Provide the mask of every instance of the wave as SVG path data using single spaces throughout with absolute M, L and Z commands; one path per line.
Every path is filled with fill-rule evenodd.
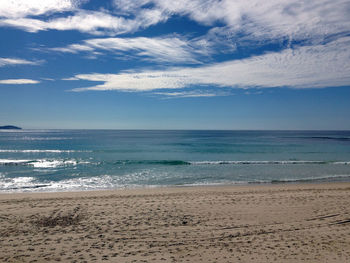
M 72 159 L 68 159 L 64 160 L 60 159 L 56 159 L 52 160 L 48 159 L 28 160 L 18 160 L 4 159 L 0 159 L 0 165 L 9 166 L 14 165 L 18 165 L 31 166 L 35 168 L 53 168 L 70 166 L 74 166 L 78 164 L 87 164 L 90 162 L 83 161 L 79 161 Z
M 122 184 L 124 185 L 119 184 L 117 180 L 110 176 L 104 175 L 105 176 L 85 177 L 62 180 L 60 181 L 56 181 L 38 182 L 35 178 L 31 177 L 5 178 L 0 178 L 0 191 L 9 192 L 33 192 L 37 191 L 46 192 L 71 191 L 98 190 L 106 189 L 129 188 L 133 188 L 132 184 L 128 185 Z
M 42 150 L 38 149 L 20 150 L 4 149 L 0 149 L 0 153 L 67 153 L 84 152 L 91 152 L 93 151 L 89 151 L 71 150 Z
M 0 165 L 18 165 L 25 164 L 30 162 L 30 160 L 16 160 L 4 159 L 0 159 Z
M 291 179 L 277 179 L 265 182 L 268 183 L 294 183 L 311 182 L 309 183 L 315 182 L 334 181 L 340 181 L 345 179 L 350 178 L 350 175 L 327 175 L 323 176 L 315 177 L 310 177 L 294 179 L 290 178 Z
M 126 165 L 169 165 L 173 166 L 180 165 L 178 166 L 187 165 L 198 165 L 196 166 L 205 165 L 280 165 L 313 164 L 321 164 L 350 165 L 350 161 L 319 161 L 297 160 L 286 160 L 258 161 L 254 160 L 250 161 L 233 161 L 227 160 L 229 161 L 195 161 L 173 160 L 119 160 L 112 162 L 101 162 L 98 164 L 103 164 Z
M 18 137 L 10 139 L 12 140 L 16 140 L 16 141 L 20 140 L 29 141 L 51 141 L 56 140 L 54 141 L 59 140 L 71 140 L 74 138 L 70 137 L 31 137 L 26 136 L 22 137 Z
M 344 141 L 350 141 L 350 138 L 348 137 L 338 137 L 322 136 L 314 136 L 312 137 L 308 137 L 313 139 L 328 140 Z
M 200 161 L 190 162 L 190 164 L 195 165 L 263 165 L 274 164 L 278 165 L 293 164 L 340 164 L 349 165 L 350 161 L 342 161 L 344 162 L 338 161 L 312 161 L 302 160 L 298 161 L 286 160 L 279 161 L 275 160 L 277 161 Z
M 194 161 L 172 160 L 126 160 L 110 161 L 94 162 L 72 159 L 40 159 L 32 160 L 24 159 L 20 160 L 14 159 L 0 159 L 0 165 L 7 166 L 15 165 L 19 165 L 32 166 L 36 168 L 50 168 L 70 166 L 74 166 L 80 164 L 93 164 L 101 166 L 106 165 L 119 165 L 123 166 L 128 165 L 151 165 L 155 166 L 159 165 L 166 166 L 181 166 L 190 165 L 197 166 L 220 165 L 306 165 L 310 164 L 319 165 L 350 165 L 350 161 L 309 161 L 305 160 L 295 161 L 288 160 L 280 161 Z
M 266 184 L 276 184 L 299 183 L 306 183 L 329 182 L 334 182 L 349 181 L 350 175 L 328 175 L 316 177 L 297 178 L 275 179 L 257 180 L 243 181 L 245 180 L 240 181 L 236 181 L 224 180 L 212 182 L 210 181 L 201 182 L 186 184 L 177 184 L 176 186 L 208 186 L 231 185 L 243 185 Z
M 119 165 L 124 165 L 131 164 L 136 165 L 140 164 L 151 165 L 191 165 L 191 162 L 179 160 L 120 160 L 112 162 L 112 164 Z
M 282 138 L 295 139 L 309 139 L 322 140 L 326 140 L 343 141 L 350 141 L 350 137 L 339 137 L 333 136 L 335 137 L 329 136 L 303 136 L 299 137 L 284 137 Z
M 72 165 L 76 165 L 78 161 L 74 160 L 38 160 L 31 162 L 28 164 L 36 168 L 54 168 L 59 167 Z
M 118 177 L 106 175 L 87 177 L 74 178 L 58 181 L 53 181 L 41 182 L 32 177 L 28 177 L 8 178 L 0 177 L 0 191 L 7 192 L 49 192 L 72 191 L 100 190 L 113 189 L 124 189 L 147 188 L 174 187 L 190 187 L 209 186 L 232 185 L 243 185 L 266 184 L 277 184 L 300 183 L 336 182 L 349 181 L 350 175 L 329 175 L 316 177 L 298 178 L 275 179 L 259 180 L 250 180 L 246 181 L 242 180 L 217 180 L 209 181 L 200 181 L 191 183 L 159 184 L 145 184 L 135 183 L 135 180 L 129 181 L 128 176 L 136 176 L 133 174 Z
M 35 182 L 35 178 L 31 177 L 18 177 L 16 178 L 1 178 L 0 183 L 0 190 L 5 191 L 11 191 L 15 190 L 20 191 L 24 191 L 28 190 L 31 191 L 35 189 L 41 188 L 49 186 L 49 184 L 46 184 Z

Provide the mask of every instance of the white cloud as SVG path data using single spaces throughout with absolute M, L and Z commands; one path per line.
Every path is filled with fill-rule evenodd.
M 127 0 L 114 0 L 115 4 L 119 10 L 133 14 L 137 13 L 143 5 L 149 5 L 154 4 L 153 9 L 157 9 L 168 16 L 175 15 L 186 16 L 199 23 L 210 26 L 214 26 L 219 22 L 222 26 L 212 29 L 210 33 L 207 37 L 211 40 L 223 41 L 227 42 L 231 41 L 233 46 L 237 43 L 248 40 L 262 42 L 266 41 L 297 40 L 305 40 L 320 43 L 326 38 L 335 35 L 340 35 L 344 36 L 350 34 L 350 2 L 347 0 L 327 0 L 309 1 L 299 0 L 295 1 L 287 0 L 271 0 L 267 1 L 255 0 L 180 0 L 176 1 L 168 0 L 138 0 L 131 3 Z
M 199 63 L 202 55 L 212 54 L 213 50 L 217 52 L 233 52 L 237 46 L 265 44 L 270 41 L 275 42 L 290 41 L 292 49 L 288 48 L 282 51 L 239 60 L 235 60 L 193 68 L 174 68 L 160 71 L 124 72 L 117 74 L 81 74 L 73 78 L 103 82 L 98 85 L 74 90 L 134 90 L 176 89 L 196 85 L 210 85 L 226 87 L 274 87 L 287 86 L 300 88 L 305 87 L 320 87 L 349 85 L 349 65 L 350 43 L 349 39 L 350 31 L 350 2 L 346 0 L 320 0 L 316 1 L 292 0 L 176 0 L 114 0 L 115 10 L 98 9 L 94 11 L 82 9 L 84 1 L 64 0 L 49 0 L 43 1 L 27 0 L 9 1 L 0 1 L 0 26 L 14 27 L 30 32 L 36 32 L 44 30 L 76 30 L 90 34 L 113 36 L 137 31 L 168 20 L 172 16 L 185 16 L 192 20 L 210 27 L 207 34 L 191 40 L 184 36 L 177 35 L 149 38 L 145 37 L 125 38 L 95 38 L 63 47 L 52 48 L 57 51 L 75 53 L 85 52 L 92 59 L 103 52 L 112 52 L 117 56 L 132 53 L 133 57 L 159 62 L 190 63 Z M 23 64 L 37 65 L 41 63 L 13 58 L 0 58 L 0 66 Z M 305 45 L 296 47 L 297 43 Z
M 82 9 L 84 1 L 64 0 L 19 0 L 15 1 L 3 0 L 0 3 L 0 26 L 7 26 L 19 28 L 31 32 L 37 32 L 41 30 L 76 30 L 97 35 L 115 35 L 132 32 L 163 22 L 174 15 L 185 16 L 198 23 L 210 26 L 215 26 L 220 22 L 222 26 L 213 30 L 217 37 L 235 42 L 247 39 L 257 41 L 288 39 L 320 41 L 332 35 L 346 35 L 350 33 L 350 2 L 346 0 L 324 0 L 310 1 L 298 0 L 294 1 L 288 0 L 271 0 L 267 1 L 255 0 L 161 0 L 114 0 L 115 10 L 105 11 L 91 11 Z M 50 18 L 44 17 L 32 17 L 38 15 L 55 13 L 60 11 L 61 17 Z
M 133 26 L 131 23 L 127 23 L 126 19 L 119 17 L 114 17 L 108 14 L 103 12 L 85 11 L 81 11 L 72 16 L 55 19 L 49 21 L 45 23 L 45 29 L 68 30 L 78 30 L 82 32 L 86 32 L 94 34 L 99 34 L 99 29 L 107 29 L 117 33 L 121 33 L 128 32 L 133 30 Z
M 0 80 L 0 84 L 18 85 L 27 84 L 36 84 L 40 83 L 40 81 L 29 79 L 6 79 L 4 80 Z
M 10 18 L 8 19 L 0 19 L 0 26 L 13 27 L 18 28 L 24 30 L 28 32 L 32 32 L 33 33 L 41 30 L 45 30 L 45 22 L 42 21 L 37 19 L 25 18 Z
M 164 98 L 168 99 L 175 98 L 185 98 L 204 97 L 208 97 L 223 96 L 232 95 L 232 94 L 220 92 L 215 92 L 203 91 L 200 90 L 196 91 L 189 91 L 169 92 L 154 92 L 153 94 L 164 96 Z
M 145 28 L 158 23 L 167 19 L 165 15 L 158 10 L 142 10 L 135 19 L 125 18 L 121 16 L 115 16 L 106 12 L 96 11 L 79 10 L 73 15 L 45 20 L 41 20 L 37 18 L 30 18 L 26 17 L 16 18 L 8 18 L 0 19 L 0 26 L 15 27 L 33 33 L 46 30 L 76 30 L 95 35 L 115 35 L 137 31 L 141 28 Z
M 0 17 L 15 18 L 25 17 L 30 15 L 34 16 L 46 14 L 50 14 L 56 12 L 60 12 L 73 10 L 77 8 L 83 1 L 79 0 L 0 0 Z
M 219 87 L 250 88 L 248 87 L 282 87 L 284 86 L 296 88 L 318 88 L 334 86 L 343 86 L 350 85 L 350 37 L 346 37 L 324 45 L 308 46 L 303 46 L 293 50 L 287 49 L 280 52 L 273 52 L 258 56 L 240 60 L 236 60 L 205 66 L 194 68 L 177 68 L 161 71 L 126 72 L 118 74 L 81 74 L 74 76 L 76 79 L 100 82 L 103 83 L 94 86 L 74 89 L 72 91 L 103 90 L 144 91 L 148 91 L 160 89 L 176 89 L 199 85 L 207 85 Z
M 78 80 L 80 80 L 78 78 L 74 77 L 71 77 L 67 78 L 62 78 L 61 80 L 69 81 Z
M 200 23 L 211 25 L 217 22 L 221 22 L 227 27 L 223 27 L 227 37 L 238 38 L 238 34 L 243 34 L 254 39 L 272 39 L 286 37 L 301 39 L 308 39 L 316 37 L 322 37 L 346 32 L 349 33 L 350 27 L 350 2 L 346 0 L 329 0 L 307 1 L 299 0 L 295 1 L 285 0 L 271 0 L 267 1 L 255 0 L 212 0 L 208 1 L 198 0 L 187 0 L 175 1 L 153 0 L 156 6 L 165 12 L 177 14 L 187 15 L 192 19 Z
M 53 51 L 73 53 L 84 52 L 88 52 L 94 54 L 97 52 L 96 50 L 108 51 L 116 53 L 118 57 L 122 57 L 128 52 L 127 56 L 137 57 L 142 59 L 160 62 L 183 63 L 201 63 L 195 58 L 199 55 L 206 55 L 209 53 L 208 48 L 203 48 L 195 42 L 187 40 L 178 36 L 168 36 L 166 37 L 161 37 L 149 38 L 145 37 L 125 38 L 98 38 L 86 40 L 80 44 L 72 44 L 65 47 L 51 48 L 49 50 Z
M 23 59 L 13 58 L 0 58 L 0 67 L 4 66 L 13 65 L 38 65 L 42 63 L 42 61 L 31 61 Z

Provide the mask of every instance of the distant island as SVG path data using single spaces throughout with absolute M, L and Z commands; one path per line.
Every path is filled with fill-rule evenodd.
M 11 129 L 19 130 L 23 128 L 21 128 L 16 126 L 8 125 L 6 126 L 0 126 L 0 129 L 10 130 Z

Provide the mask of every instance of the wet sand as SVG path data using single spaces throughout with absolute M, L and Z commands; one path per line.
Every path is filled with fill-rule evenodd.
M 0 262 L 177 262 L 327 262 L 350 262 L 350 183 L 327 183 L 323 184 L 303 184 L 178 188 L 172 188 L 65 193 L 0 194 Z

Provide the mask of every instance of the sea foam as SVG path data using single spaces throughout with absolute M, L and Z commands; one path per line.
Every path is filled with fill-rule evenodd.
M 13 165 L 18 165 L 31 166 L 35 168 L 53 168 L 69 166 L 74 166 L 78 164 L 89 164 L 89 162 L 85 161 L 78 161 L 74 159 L 47 159 L 27 160 L 22 160 L 4 159 L 0 159 L 0 165 L 10 166 Z

